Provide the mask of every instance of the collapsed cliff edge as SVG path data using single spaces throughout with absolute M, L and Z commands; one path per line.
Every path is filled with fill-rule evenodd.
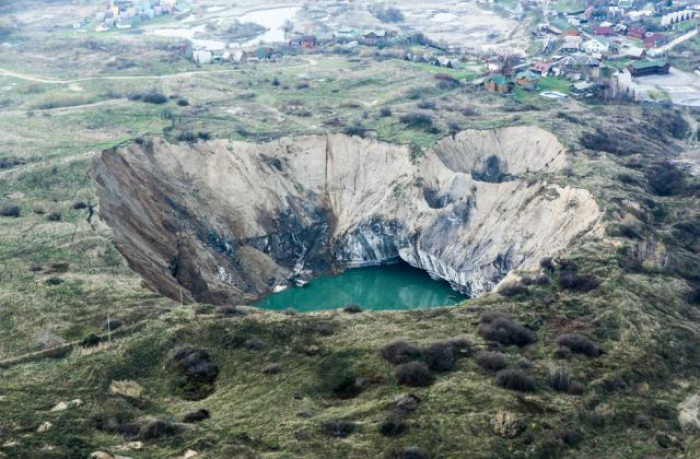
M 100 217 L 113 229 L 116 247 L 151 288 L 174 299 L 222 304 L 241 304 L 258 299 L 282 284 L 352 267 L 376 265 L 400 260 L 450 282 L 454 288 L 473 296 L 490 291 L 510 270 L 535 268 L 542 257 L 554 255 L 572 246 L 595 227 L 601 213 L 592 195 L 586 190 L 554 185 L 551 179 L 567 165 L 566 151 L 553 134 L 536 127 L 515 127 L 491 130 L 468 130 L 437 142 L 432 149 L 422 152 L 404 146 L 337 134 L 294 137 L 260 144 L 220 140 L 188 144 L 173 144 L 158 138 L 147 138 L 116 149 L 104 151 L 95 158 L 92 171 L 99 200 Z

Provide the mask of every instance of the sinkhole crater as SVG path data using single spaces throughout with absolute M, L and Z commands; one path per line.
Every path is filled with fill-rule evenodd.
M 453 288 L 472 297 L 492 290 L 512 269 L 535 269 L 542 257 L 555 255 L 578 243 L 583 235 L 593 230 L 602 214 L 592 195 L 584 189 L 557 186 L 553 179 L 567 164 L 565 149 L 553 134 L 537 127 L 524 126 L 489 130 L 468 130 L 441 140 L 421 155 L 411 154 L 407 146 L 336 134 L 291 137 L 265 143 L 218 140 L 195 143 L 171 143 L 159 138 L 148 138 L 96 155 L 91 174 L 95 182 L 101 218 L 111 227 L 118 250 L 151 288 L 174 299 L 221 304 L 246 304 L 260 299 L 281 285 L 355 267 L 373 266 L 402 261 L 450 283 Z

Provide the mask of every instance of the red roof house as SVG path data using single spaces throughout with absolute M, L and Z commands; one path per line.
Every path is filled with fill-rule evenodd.
M 596 26 L 594 29 L 594 35 L 601 36 L 611 36 L 615 34 L 614 29 L 610 26 Z
M 636 38 L 641 40 L 645 38 L 646 33 L 646 29 L 644 27 L 640 26 L 633 26 L 629 28 L 628 35 L 629 37 Z
M 668 38 L 666 35 L 658 33 L 654 33 L 644 38 L 644 48 L 653 48 L 661 46 L 668 42 Z

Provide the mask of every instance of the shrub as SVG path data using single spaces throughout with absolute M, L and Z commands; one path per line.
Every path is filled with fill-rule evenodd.
M 432 101 L 426 100 L 421 100 L 417 105 L 419 109 L 433 110 L 436 108 L 436 104 Z
M 514 370 L 503 370 L 499 372 L 496 378 L 496 384 L 501 387 L 510 390 L 525 392 L 533 392 L 537 389 L 534 380 L 522 371 L 513 369 Z
M 217 315 L 224 317 L 243 316 L 247 313 L 242 309 L 235 306 L 222 306 L 217 309 Z
M 360 306 L 352 304 L 352 305 L 345 306 L 342 311 L 349 314 L 357 314 L 363 312 L 362 308 Z
M 434 75 L 434 79 L 438 80 L 440 82 L 446 83 L 450 85 L 451 86 L 455 87 L 460 85 L 460 83 L 458 79 L 448 74 L 444 73 L 438 73 Z
M 272 81 L 272 86 L 277 87 L 281 86 L 280 85 L 280 81 L 278 77 L 274 77 Z
M 542 286 L 549 284 L 550 280 L 548 276 L 543 274 L 544 275 L 530 276 L 522 278 L 522 283 L 527 286 L 531 285 Z
M 324 421 L 321 425 L 321 429 L 322 433 L 328 436 L 339 438 L 343 438 L 347 437 L 356 431 L 357 427 L 355 423 L 349 421 L 343 420 L 330 420 Z
M 205 409 L 198 409 L 187 413 L 183 418 L 183 422 L 188 423 L 194 423 L 203 421 L 210 418 L 210 412 Z
M 450 344 L 454 350 L 455 356 L 459 357 L 461 356 L 465 357 L 471 355 L 471 344 L 466 338 L 460 337 L 454 337 L 446 340 L 445 342 Z
M 416 410 L 421 402 L 421 399 L 417 396 L 413 394 L 403 394 L 395 399 L 389 406 L 389 409 L 394 411 L 399 414 L 407 414 Z
M 380 109 L 379 114 L 382 117 L 388 117 L 392 116 L 392 111 L 390 107 L 386 106 Z
M 60 212 L 52 212 L 47 215 L 47 221 L 52 222 L 56 222 L 60 221 L 62 217 Z
M 454 346 L 449 342 L 445 341 L 443 342 L 435 342 L 424 348 L 422 352 L 425 362 L 430 370 L 438 372 L 444 372 L 454 370 L 456 359 Z
M 188 100 L 184 98 L 180 98 L 177 102 L 177 105 L 181 107 L 185 107 L 190 105 Z
M 419 348 L 404 341 L 395 341 L 383 346 L 379 351 L 381 356 L 386 360 L 395 365 L 407 363 L 413 360 L 418 360 L 421 356 L 421 352 Z
M 488 371 L 499 371 L 505 369 L 507 365 L 505 357 L 502 353 L 498 352 L 480 352 L 475 359 L 476 364 L 481 368 Z
M 700 287 L 693 287 L 686 295 L 686 300 L 692 305 L 700 305 Z
M 0 205 L 0 216 L 17 218 L 21 216 L 21 209 L 18 205 L 10 204 L 6 204 L 4 205 Z
M 364 138 L 367 132 L 366 128 L 360 124 L 351 124 L 353 125 L 347 126 L 343 129 L 343 133 L 348 136 L 353 137 L 353 136 L 357 137 Z
M 557 269 L 552 258 L 550 257 L 546 257 L 540 260 L 540 267 L 544 270 L 549 272 L 553 272 Z
M 21 159 L 15 158 L 0 158 L 0 170 L 12 168 L 16 166 L 25 164 L 25 161 Z
M 565 429 L 560 435 L 562 440 L 567 446 L 574 447 L 580 443 L 583 439 L 583 433 L 578 429 Z
M 159 419 L 147 421 L 140 425 L 140 428 L 137 438 L 144 440 L 155 439 L 176 434 L 179 430 L 177 426 L 171 422 Z
M 52 277 L 45 280 L 45 284 L 49 286 L 56 286 L 60 285 L 65 282 L 64 281 L 63 279 L 55 277 Z
M 479 113 L 475 108 L 471 107 L 466 107 L 461 110 L 462 117 L 463 116 L 468 117 L 477 116 L 480 114 Z
M 485 339 L 491 341 L 495 341 L 507 346 L 510 345 L 524 346 L 535 342 L 535 336 L 534 332 L 516 323 L 509 318 L 498 314 L 484 314 L 481 318 L 481 322 L 477 330 L 480 336 Z
M 575 380 L 571 382 L 568 390 L 569 394 L 576 395 L 581 395 L 583 394 L 585 390 L 585 386 L 581 383 Z
M 87 202 L 83 201 L 77 201 L 73 203 L 73 210 L 80 210 L 87 209 L 88 207 Z
M 652 192 L 659 196 L 665 197 L 677 195 L 685 189 L 685 178 L 683 173 L 676 165 L 666 162 L 658 165 L 647 174 L 648 182 Z
M 418 129 L 433 133 L 437 131 L 433 123 L 433 118 L 429 115 L 424 113 L 418 112 L 402 115 L 399 119 L 401 123 L 405 124 L 409 128 L 414 129 Z
M 560 346 L 568 348 L 574 353 L 583 354 L 590 357 L 596 357 L 600 354 L 600 350 L 596 344 L 591 340 L 583 335 L 576 333 L 568 333 L 558 337 L 556 342 Z
M 404 21 L 404 16 L 402 12 L 398 9 L 393 7 L 385 8 L 381 8 L 374 12 L 375 17 L 384 23 L 398 23 Z
M 140 100 L 144 102 L 152 104 L 161 105 L 167 103 L 168 99 L 165 95 L 155 92 L 145 94 L 141 95 Z
M 380 434 L 388 437 L 401 435 L 403 433 L 407 430 L 407 425 L 398 419 L 387 419 L 380 423 L 378 430 Z
M 305 89 L 309 88 L 309 83 L 306 81 L 299 81 L 296 86 L 296 87 L 298 90 Z
M 498 292 L 501 296 L 508 297 L 512 297 L 527 294 L 529 291 L 525 285 L 520 282 L 516 281 L 512 281 L 502 285 L 498 288 Z
M 275 363 L 267 366 L 263 368 L 262 373 L 270 375 L 277 374 L 281 372 L 281 366 L 279 363 Z
M 565 271 L 560 274 L 559 283 L 562 288 L 573 291 L 585 293 L 594 290 L 600 285 L 600 281 L 593 275 L 581 275 L 572 271 Z
M 333 384 L 331 389 L 334 396 L 340 399 L 351 399 L 356 397 L 367 387 L 368 383 L 365 378 L 359 378 L 351 374 L 347 374 L 339 377 L 337 381 Z
M 85 348 L 98 346 L 97 345 L 101 342 L 101 338 L 97 335 L 93 333 L 91 333 L 84 338 L 81 343 L 81 346 Z
M 426 451 L 418 447 L 410 446 L 408 447 L 400 448 L 391 450 L 385 454 L 386 459 L 430 459 L 430 455 Z
M 103 324 L 103 329 L 106 330 L 114 331 L 122 327 L 124 325 L 123 324 L 120 320 L 112 318 L 108 318 L 110 319 L 105 320 Z
M 430 385 L 434 382 L 434 377 L 427 365 L 425 363 L 413 361 L 400 365 L 395 368 L 395 376 L 399 385 L 404 385 L 414 387 L 425 387 Z
M 547 383 L 552 389 L 557 391 L 564 392 L 568 391 L 570 387 L 572 380 L 570 371 L 567 366 L 552 365 L 548 368 Z
M 218 375 L 219 371 L 218 367 L 213 363 L 207 351 L 189 348 L 181 348 L 175 352 L 172 358 L 177 369 L 179 369 L 181 377 L 176 381 L 179 390 L 186 399 L 191 400 L 198 400 L 204 398 L 213 392 L 214 388 L 214 383 Z
M 178 135 L 177 140 L 183 142 L 193 142 L 197 140 L 197 135 L 191 132 L 183 132 Z

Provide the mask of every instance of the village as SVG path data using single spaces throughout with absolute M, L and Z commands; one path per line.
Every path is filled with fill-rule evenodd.
M 96 12 L 93 19 L 85 18 L 81 21 L 73 24 L 73 28 L 77 30 L 87 28 L 91 23 L 96 24 L 93 29 L 97 32 L 104 32 L 114 28 L 119 29 L 126 29 L 137 28 L 143 23 L 164 15 L 181 14 L 185 14 L 189 12 L 190 8 L 189 4 L 181 0 L 105 0 L 104 9 Z
M 582 98 L 604 93 L 609 97 L 623 97 L 642 102 L 678 102 L 666 93 L 663 84 L 647 84 L 644 77 L 669 75 L 668 80 L 673 82 L 669 52 L 686 42 L 697 46 L 700 20 L 700 2 L 682 0 L 651 2 L 628 0 L 579 1 L 575 0 L 525 0 L 506 12 L 522 20 L 526 17 L 535 19 L 523 38 L 501 41 L 487 48 L 474 48 L 463 43 L 432 39 L 431 35 L 402 24 L 403 14 L 397 7 L 379 11 L 395 19 L 368 23 L 371 28 L 363 29 L 342 25 L 331 27 L 324 21 L 324 11 L 349 8 L 347 2 L 329 0 L 322 5 L 305 3 L 303 7 L 290 9 L 293 15 L 274 25 L 235 21 L 229 30 L 252 31 L 252 40 L 231 41 L 211 33 L 210 23 L 191 30 L 178 48 L 188 59 L 200 65 L 253 63 L 302 54 L 327 53 L 346 55 L 369 54 L 383 58 L 395 58 L 458 70 L 464 67 L 478 70 L 463 83 L 484 87 L 488 91 L 506 95 L 530 91 L 550 100 L 571 96 Z M 159 16 L 170 15 L 179 20 L 206 8 L 179 0 L 109 0 L 91 23 L 96 31 L 137 27 Z M 503 12 L 497 0 L 477 3 L 483 8 Z M 700 75 L 697 62 L 688 62 L 689 72 L 683 75 Z M 257 42 L 255 35 L 267 29 L 271 33 L 263 34 Z M 700 104 L 698 96 L 689 105 Z M 77 23 L 74 28 L 88 27 Z

